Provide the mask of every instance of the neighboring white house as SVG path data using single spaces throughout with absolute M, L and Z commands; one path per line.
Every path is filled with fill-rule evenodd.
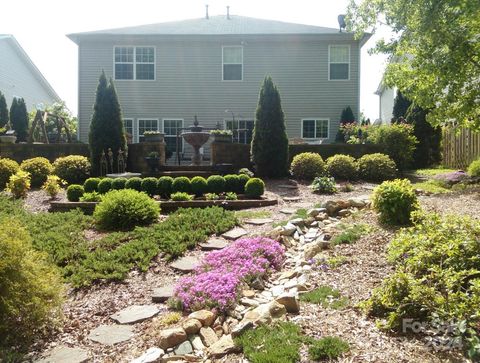
M 393 111 L 394 101 L 397 95 L 397 87 L 391 88 L 385 85 L 382 79 L 375 93 L 375 94 L 379 96 L 379 116 L 382 123 L 386 124 L 390 124 L 393 117 Z
M 13 97 L 24 98 L 28 111 L 34 109 L 37 104 L 52 104 L 60 101 L 60 98 L 14 37 L 13 35 L 4 35 L 0 34 L 0 90 L 5 96 L 8 108 L 10 107 Z

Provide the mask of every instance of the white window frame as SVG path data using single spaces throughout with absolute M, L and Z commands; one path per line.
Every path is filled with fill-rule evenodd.
M 350 81 L 351 65 L 351 46 L 348 44 L 334 44 L 328 46 L 328 80 L 331 81 Z M 346 79 L 331 79 L 330 70 L 330 65 L 333 64 L 345 64 L 345 62 L 331 62 L 331 48 L 334 47 L 347 47 L 348 49 L 348 78 Z
M 139 129 L 141 128 L 139 127 L 140 121 L 156 121 L 157 125 L 156 131 L 160 131 L 160 123 L 158 118 L 139 117 L 139 118 L 136 119 L 135 127 L 135 131 L 136 137 L 135 136 L 136 141 L 134 142 L 138 143 L 140 139 L 140 136 L 143 136 L 141 135 Z
M 227 46 L 222 46 L 222 82 L 243 82 L 244 78 L 244 47 L 241 45 L 229 45 Z M 236 65 L 241 64 L 242 68 L 241 69 L 241 79 L 239 80 L 225 80 L 224 77 L 224 65 L 228 64 L 232 64 Z M 241 49 L 242 57 L 242 62 L 240 63 L 225 63 L 224 60 L 224 49 L 227 48 L 239 48 Z
M 113 48 L 113 75 L 115 81 L 137 81 L 142 82 L 146 81 L 147 82 L 156 81 L 156 47 L 151 45 L 115 45 Z M 116 48 L 133 48 L 133 79 L 116 79 L 116 71 L 115 67 L 117 62 L 115 60 L 115 52 Z M 153 79 L 137 79 L 136 64 L 153 64 L 149 62 L 136 62 L 136 48 L 153 48 L 153 56 L 154 54 L 153 65 L 154 68 L 153 73 Z M 131 63 L 119 62 L 119 64 L 129 64 Z
M 325 140 L 329 139 L 330 131 L 330 120 L 329 118 L 319 117 L 312 117 L 310 118 L 303 118 L 301 121 L 301 138 L 310 141 Z M 304 137 L 304 122 L 306 121 L 315 121 L 315 137 L 316 135 L 316 131 L 317 127 L 316 125 L 317 121 L 326 121 L 327 123 L 327 137 L 316 137 L 312 138 L 308 137 Z
M 254 125 L 254 118 L 241 118 L 237 119 L 236 117 L 235 121 L 237 122 L 241 122 L 244 121 L 253 122 Z M 234 121 L 231 119 L 224 119 L 224 129 L 227 130 L 227 123 Z M 253 127 L 252 129 L 252 139 L 253 137 Z M 232 134 L 233 138 L 235 137 L 235 134 Z
M 132 125 L 132 143 L 134 143 L 136 142 L 135 133 L 135 119 L 130 117 L 127 117 L 123 118 L 123 123 L 125 132 L 126 134 L 125 121 L 131 121 Z
M 162 133 L 164 133 L 165 138 L 174 136 L 172 135 L 167 136 L 166 132 L 165 131 L 165 121 L 181 121 L 181 128 L 185 127 L 184 126 L 184 119 L 182 118 L 177 118 L 171 117 L 173 118 L 165 117 L 166 118 L 162 118 Z M 184 140 L 181 136 L 180 140 L 182 153 L 185 152 L 185 147 Z

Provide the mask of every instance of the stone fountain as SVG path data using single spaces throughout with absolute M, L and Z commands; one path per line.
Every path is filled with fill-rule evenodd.
M 199 125 L 196 114 L 195 116 L 194 124 L 190 126 L 187 130 L 182 133 L 181 135 L 185 141 L 193 147 L 194 153 L 192 157 L 192 165 L 197 166 L 201 165 L 202 160 L 202 156 L 200 153 L 200 149 L 208 140 L 210 136 L 210 132 L 203 131 L 203 127 Z

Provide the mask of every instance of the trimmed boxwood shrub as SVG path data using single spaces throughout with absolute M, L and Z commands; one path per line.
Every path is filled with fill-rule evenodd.
M 196 176 L 191 179 L 191 192 L 195 194 L 197 196 L 201 196 L 205 193 L 207 192 L 207 180 L 204 178 L 200 176 Z
M 293 158 L 290 169 L 291 173 L 296 179 L 305 180 L 312 180 L 316 177 L 321 176 L 325 173 L 325 164 L 322 158 L 319 154 L 311 152 L 305 152 L 297 155 Z
M 357 160 L 357 166 L 360 179 L 367 181 L 380 182 L 394 178 L 396 174 L 396 167 L 395 162 L 386 155 L 381 153 L 376 153 L 372 154 L 368 154 L 363 156 Z
M 108 178 L 103 178 L 105 179 L 101 179 L 100 183 L 98 185 L 98 192 L 101 194 L 105 194 L 111 190 L 112 188 L 112 179 Z
M 258 198 L 262 196 L 264 194 L 265 186 L 264 181 L 259 178 L 252 178 L 246 183 L 245 188 L 245 194 L 250 197 Z
M 219 175 L 212 175 L 207 178 L 208 192 L 213 193 L 219 194 L 225 191 L 226 182 L 224 177 L 223 177 Z
M 98 192 L 98 187 L 101 180 L 100 178 L 89 178 L 84 182 L 83 186 L 86 193 L 97 192 Z
M 225 190 L 226 192 L 230 192 L 239 193 L 243 191 L 243 186 L 241 187 L 239 176 L 234 174 L 228 174 L 230 175 L 225 175 Z
M 125 189 L 127 180 L 126 178 L 121 177 L 119 178 L 114 178 L 112 181 L 112 189 L 114 190 L 118 190 Z
M 18 163 L 15 161 L 8 158 L 1 158 L 0 161 L 0 191 L 4 189 L 11 176 L 17 173 L 20 168 Z
M 82 183 L 87 179 L 90 173 L 90 168 L 91 168 L 89 160 L 85 157 L 80 155 L 69 155 L 69 156 L 57 158 L 53 164 L 54 174 L 58 176 L 69 184 Z
M 189 178 L 187 177 L 177 177 L 173 179 L 172 187 L 172 191 L 173 193 L 180 192 L 190 193 L 191 191 L 191 183 Z
M 163 176 L 158 179 L 157 186 L 157 190 L 160 196 L 164 198 L 169 198 L 173 190 L 172 185 L 174 181 L 173 177 L 167 176 Z
M 355 159 L 351 156 L 342 154 L 337 154 L 327 159 L 326 164 L 326 169 L 329 174 L 336 179 L 341 180 L 355 180 L 357 177 L 357 168 L 355 163 Z
M 134 177 L 127 179 L 125 186 L 126 189 L 133 189 L 131 190 L 141 191 L 141 187 L 142 179 L 139 177 Z
M 153 196 L 157 194 L 157 184 L 158 180 L 156 178 L 152 177 L 147 177 L 142 180 L 141 186 L 141 190 L 146 193 L 150 196 Z
M 154 200 L 144 193 L 128 189 L 116 190 L 111 191 L 104 196 L 102 200 L 95 209 L 93 217 L 99 228 L 107 230 L 117 230 L 121 229 L 126 230 L 132 229 L 136 226 L 149 225 L 157 220 L 160 212 L 160 208 L 159 203 Z
M 238 188 L 238 193 L 242 194 L 245 193 L 245 187 L 246 183 L 250 180 L 251 177 L 249 175 L 245 174 L 239 174 L 238 177 L 239 183 Z
M 31 187 L 38 187 L 42 186 L 45 182 L 48 175 L 52 174 L 53 170 L 53 167 L 49 161 L 49 160 L 43 157 L 34 157 L 36 158 L 26 159 L 21 164 L 19 168 L 29 173 L 31 178 Z
M 68 186 L 67 191 L 67 199 L 71 202 L 78 202 L 83 195 L 85 191 L 82 185 L 74 184 L 72 184 Z

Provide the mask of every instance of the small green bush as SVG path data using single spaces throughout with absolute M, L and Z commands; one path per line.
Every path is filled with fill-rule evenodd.
M 126 188 L 126 184 L 127 180 L 128 179 L 121 177 L 117 178 L 114 178 L 112 181 L 112 189 L 115 190 L 121 190 Z
M 142 179 L 139 177 L 133 177 L 126 180 L 125 187 L 126 189 L 130 189 L 138 191 L 142 191 L 141 188 Z
M 69 156 L 57 158 L 53 164 L 54 174 L 58 176 L 69 184 L 82 184 L 89 177 L 90 171 L 91 166 L 89 161 L 86 157 L 79 155 L 69 155 Z
M 99 184 L 101 180 L 100 178 L 93 177 L 91 178 L 86 179 L 83 185 L 84 189 L 86 193 L 96 192 L 100 191 L 98 189 Z
M 19 170 L 18 172 L 10 177 L 6 190 L 12 194 L 16 198 L 25 198 L 30 187 L 30 175 L 27 171 Z
M 480 177 L 480 159 L 478 159 L 473 161 L 472 162 L 468 168 L 468 174 L 472 177 Z
M 349 351 L 350 348 L 348 343 L 339 337 L 327 336 L 315 341 L 310 345 L 308 352 L 311 359 L 318 361 L 318 360 L 335 359 L 339 358 L 343 354 Z
M 158 182 L 157 178 L 152 177 L 148 177 L 143 179 L 142 180 L 141 187 L 142 191 L 146 193 L 151 197 L 157 194 L 157 182 Z
M 239 176 L 234 174 L 228 174 L 230 175 L 225 175 L 225 191 L 228 192 L 240 193 L 243 192 L 242 187 L 240 183 Z
M 98 193 L 94 191 L 89 193 L 84 193 L 80 198 L 79 200 L 82 202 L 100 202 L 102 199 L 103 195 Z
M 333 177 L 339 180 L 355 180 L 357 177 L 357 169 L 354 158 L 348 155 L 341 154 L 337 154 L 327 159 L 326 164 L 326 169 L 329 174 Z
M 195 194 L 197 196 L 201 196 L 205 193 L 206 193 L 208 188 L 206 179 L 200 176 L 196 176 L 191 179 L 191 192 Z
M 258 178 L 252 178 L 246 183 L 245 188 L 245 194 L 250 197 L 257 198 L 261 197 L 264 193 L 265 190 L 265 186 L 264 181 Z
M 405 179 L 401 180 L 397 179 L 392 181 L 385 181 L 374 189 L 372 201 L 373 208 L 380 214 L 380 219 L 382 223 L 397 225 L 405 225 L 410 223 L 411 212 L 418 210 L 419 206 L 415 192 L 409 180 Z
M 42 189 L 51 199 L 55 198 L 62 189 L 61 186 L 63 182 L 58 176 L 54 175 L 49 175 L 46 180 L 42 187 Z
M 372 154 L 367 154 L 363 156 L 357 160 L 357 165 L 360 178 L 366 181 L 379 182 L 386 180 L 393 179 L 396 174 L 396 166 L 394 161 L 384 154 L 378 153 Z
M 76 184 L 72 184 L 68 186 L 67 191 L 67 199 L 71 202 L 78 202 L 85 192 L 83 186 L 81 185 Z
M 238 189 L 239 187 L 238 193 L 241 194 L 245 193 L 245 187 L 246 183 L 250 180 L 251 177 L 246 174 L 239 174 L 238 176 L 239 182 L 239 184 Z
M 220 199 L 220 196 L 218 194 L 214 193 L 206 193 L 205 195 L 205 199 L 209 201 L 218 200 Z
M 238 172 L 239 175 L 246 175 L 250 178 L 254 177 L 254 173 L 250 170 L 247 168 L 241 168 Z
M 27 159 L 22 162 L 20 166 L 20 169 L 25 171 L 29 173 L 31 177 L 31 186 L 36 188 L 43 185 L 47 179 L 48 175 L 52 174 L 53 170 L 53 167 L 49 161 L 49 160 L 43 157 L 34 157 L 36 158 Z
M 325 164 L 322 158 L 319 154 L 311 152 L 305 152 L 297 155 L 293 158 L 290 169 L 291 173 L 294 178 L 302 180 L 312 180 L 316 177 L 321 176 L 325 173 Z
M 144 193 L 128 189 L 116 190 L 111 191 L 104 196 L 102 200 L 95 209 L 93 217 L 96 223 L 101 229 L 110 230 L 128 230 L 134 228 L 135 226 L 148 225 L 156 221 L 158 218 L 160 211 L 159 203 L 152 199 Z
M 190 193 L 191 191 L 191 183 L 189 178 L 187 177 L 177 177 L 173 179 L 172 188 L 172 192 L 174 193 L 179 192 Z
M 333 177 L 316 177 L 313 181 L 311 187 L 312 187 L 312 191 L 316 193 L 327 194 L 331 194 L 336 193 L 337 189 L 336 187 L 335 180 Z
M 111 190 L 112 188 L 112 179 L 108 178 L 102 178 L 98 185 L 98 192 L 101 194 L 105 194 Z
M 193 199 L 193 196 L 187 193 L 183 192 L 177 192 L 172 194 L 171 193 L 170 199 L 173 201 L 189 201 Z
M 172 187 L 174 179 L 171 177 L 167 176 L 163 176 L 158 179 L 157 186 L 157 190 L 159 194 L 162 198 L 167 198 L 167 200 L 172 193 L 173 189 Z
M 19 165 L 16 161 L 6 158 L 0 158 L 0 191 L 4 189 L 11 176 L 18 172 L 19 168 L 20 169 Z
M 225 199 L 228 200 L 238 200 L 238 197 L 236 193 L 234 192 L 227 192 L 225 195 Z
M 212 175 L 207 178 L 208 192 L 213 193 L 219 194 L 225 192 L 226 183 L 225 178 L 219 175 Z

